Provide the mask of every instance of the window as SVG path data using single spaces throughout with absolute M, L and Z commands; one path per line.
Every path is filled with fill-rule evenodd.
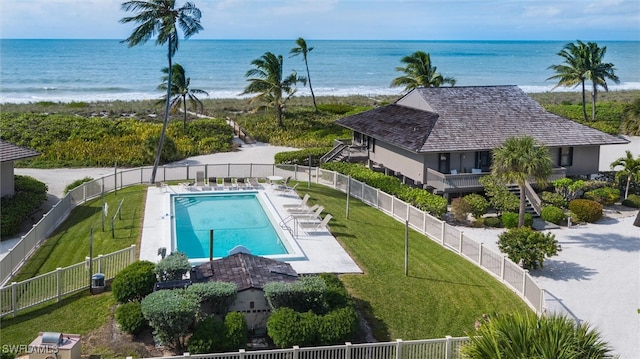
M 559 157 L 558 165 L 564 167 L 568 166 L 572 166 L 573 158 L 573 147 L 562 147 L 560 148 L 559 149 L 559 154 L 558 159 Z
M 450 153 L 441 153 L 437 156 L 439 156 L 439 164 L 438 169 L 440 173 L 444 173 L 446 174 L 450 173 Z
M 479 168 L 480 169 L 484 172 L 486 172 L 490 171 L 491 163 L 491 152 L 489 151 L 478 151 L 480 152 L 476 152 L 476 163 L 475 168 Z

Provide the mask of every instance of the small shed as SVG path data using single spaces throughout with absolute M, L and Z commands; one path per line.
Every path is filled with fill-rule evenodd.
M 41 154 L 31 149 L 16 145 L 0 139 L 0 197 L 9 196 L 13 196 L 15 192 L 14 183 L 14 162 L 18 160 L 36 157 Z
M 249 329 L 253 330 L 265 328 L 271 309 L 264 295 L 264 285 L 271 282 L 293 282 L 299 279 L 297 272 L 287 263 L 264 257 L 252 255 L 247 253 L 238 253 L 216 260 L 204 263 L 196 267 L 193 272 L 191 280 L 195 283 L 212 281 L 233 283 L 237 285 L 238 294 L 228 311 L 236 311 L 244 313 Z

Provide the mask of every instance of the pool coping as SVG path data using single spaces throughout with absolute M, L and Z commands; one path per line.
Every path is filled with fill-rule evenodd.
M 305 233 L 297 230 L 293 239 L 302 252 L 303 258 L 287 259 L 271 258 L 289 263 L 299 274 L 307 274 L 328 272 L 335 273 L 363 273 L 362 271 L 340 244 L 329 232 L 320 231 L 313 233 Z M 141 238 L 139 260 L 146 260 L 156 263 L 161 259 L 159 248 L 165 248 L 168 255 L 172 248 L 170 195 L 174 193 L 181 194 L 196 193 L 193 189 L 182 186 L 165 186 L 158 187 L 150 186 L 147 191 L 143 225 Z M 263 193 L 273 206 L 280 218 L 286 218 L 288 213 L 283 205 L 300 203 L 301 199 L 297 196 L 285 195 L 272 189 L 268 185 L 256 190 Z M 213 193 L 222 193 L 232 191 L 241 191 L 237 190 L 209 191 Z M 208 191 L 197 191 L 204 193 Z

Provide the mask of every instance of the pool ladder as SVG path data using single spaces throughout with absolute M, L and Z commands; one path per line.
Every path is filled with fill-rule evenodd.
M 296 219 L 294 216 L 290 215 L 289 216 L 282 220 L 279 225 L 282 229 L 287 230 L 295 239 L 297 236 L 295 229 L 296 227 L 297 229 L 296 223 Z M 289 224 L 293 219 L 294 224 L 294 228 L 292 228 Z

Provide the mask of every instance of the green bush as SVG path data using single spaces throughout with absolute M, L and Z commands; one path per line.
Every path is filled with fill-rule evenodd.
M 502 228 L 503 226 L 503 224 L 499 217 L 487 217 L 485 218 L 484 219 L 484 225 L 488 227 L 497 228 Z
M 275 154 L 274 158 L 275 164 L 284 164 L 309 166 L 309 157 L 311 156 L 311 167 L 317 167 L 321 165 L 319 159 L 324 155 L 332 149 L 329 147 L 321 147 L 319 148 L 307 148 L 302 150 L 282 152 Z
M 461 222 L 467 222 L 468 215 L 471 211 L 471 207 L 468 202 L 465 201 L 461 198 L 454 198 L 451 203 L 451 211 L 453 215 L 455 220 Z
M 543 202 L 543 204 L 548 204 L 556 207 L 563 208 L 567 208 L 568 202 L 561 194 L 553 192 L 544 191 L 541 195 L 541 199 Z
M 626 199 L 622 201 L 622 205 L 633 208 L 640 208 L 640 195 L 630 194 Z
M 65 187 L 64 192 L 64 194 L 66 194 L 77 187 L 83 184 L 84 183 L 89 182 L 95 180 L 91 177 L 84 177 L 84 178 L 76 180 L 71 183 Z
M 139 301 L 152 292 L 156 281 L 156 277 L 154 272 L 155 264 L 148 261 L 136 261 L 127 266 L 114 277 L 111 287 L 114 298 L 120 303 L 124 303 L 132 301 Z
M 207 282 L 205 283 L 195 283 L 186 288 L 186 294 L 191 296 L 201 303 L 202 310 L 206 314 L 213 314 L 224 315 L 235 297 L 237 293 L 237 287 L 235 283 L 221 282 Z
M 158 262 L 155 268 L 155 272 L 157 277 L 160 282 L 181 280 L 185 274 L 189 271 L 191 267 L 187 257 L 183 252 L 173 252 Z
M 317 107 L 319 111 L 329 112 L 334 114 L 343 115 L 349 112 L 354 110 L 356 107 L 348 104 L 332 103 L 333 104 L 318 104 Z
M 318 275 L 324 282 L 327 288 L 326 293 L 326 297 L 327 307 L 331 310 L 348 306 L 354 305 L 353 301 L 347 290 L 342 282 L 336 274 L 332 273 L 322 273 Z
M 565 217 L 564 212 L 563 210 L 557 207 L 553 206 L 547 206 L 542 209 L 541 214 L 541 218 L 547 221 L 555 224 L 559 224 L 563 221 Z
M 566 201 L 570 201 L 574 199 L 579 198 L 583 195 L 585 188 L 586 184 L 584 180 L 578 180 L 574 181 L 569 178 L 562 178 L 552 182 L 555 189 L 556 193 L 560 194 Z
M 288 307 L 300 312 L 312 311 L 319 314 L 325 313 L 328 309 L 326 299 L 327 286 L 322 278 L 315 276 L 303 276 L 298 281 L 289 283 L 283 282 L 275 282 L 267 283 L 264 287 L 264 294 L 270 306 L 274 310 L 283 307 Z
M 569 209 L 576 217 L 577 221 L 583 222 L 594 223 L 602 217 L 603 213 L 603 207 L 601 204 L 591 200 L 585 199 L 575 199 L 569 202 Z
M 174 348 L 180 350 L 185 348 L 185 339 L 190 332 L 190 328 L 194 324 L 199 305 L 197 301 L 191 296 L 185 294 L 184 290 L 178 289 L 172 290 L 162 290 L 156 291 L 148 295 L 141 301 L 142 313 L 154 330 L 156 338 L 164 344 Z
M 472 193 L 467 195 L 462 198 L 464 202 L 468 203 L 470 207 L 470 213 L 477 219 L 481 218 L 485 214 L 487 213 L 489 206 L 489 202 L 482 196 L 476 193 Z
M 359 316 L 356 310 L 352 307 L 343 307 L 330 312 L 323 316 L 319 317 L 317 330 L 318 334 L 318 345 L 327 345 L 340 344 L 353 341 L 356 337 L 359 331 Z
M 546 257 L 550 257 L 557 254 L 561 250 L 560 246 L 552 233 L 543 234 L 526 227 L 516 229 L 510 229 L 499 235 L 498 245 L 500 250 L 508 256 L 513 262 L 521 264 L 525 269 L 535 269 L 543 267 L 543 262 Z
M 121 304 L 116 308 L 115 315 L 115 319 L 121 330 L 133 335 L 137 335 L 148 326 L 148 324 L 142 313 L 140 302 L 126 302 L 128 303 Z
M 47 185 L 33 178 L 28 176 L 14 175 L 14 195 L 11 197 L 5 196 L 0 199 L 0 238 L 7 238 L 19 232 L 22 222 L 34 211 L 40 207 L 42 203 L 46 201 L 47 197 Z
M 584 198 L 587 199 L 592 200 L 601 204 L 605 206 L 611 205 L 617 202 L 620 198 L 620 190 L 615 188 L 609 187 L 601 187 L 603 188 L 598 188 L 584 193 Z
M 493 207 L 498 214 L 502 214 L 504 212 L 511 212 L 518 211 L 519 207 L 519 198 L 513 193 L 511 193 L 505 185 L 497 182 L 493 176 L 484 176 L 479 179 L 479 181 L 484 187 L 485 193 L 489 200 L 490 207 Z
M 220 351 L 225 345 L 225 324 L 220 320 L 213 317 L 207 317 L 196 324 L 191 337 L 189 338 L 187 347 L 190 354 L 205 354 Z
M 239 312 L 230 312 L 225 317 L 224 323 L 225 331 L 225 342 L 223 350 L 226 351 L 235 351 L 246 348 L 248 339 L 248 328 L 244 314 Z
M 501 220 L 505 228 L 511 229 L 518 227 L 519 217 L 519 213 L 508 212 L 504 212 L 501 216 Z M 531 227 L 533 223 L 533 218 L 530 213 L 525 213 L 525 220 L 524 227 Z
M 315 322 L 317 318 L 312 312 L 300 313 L 290 308 L 282 307 L 272 312 L 267 322 L 267 335 L 271 338 L 275 345 L 281 348 L 288 348 L 295 345 L 302 346 L 312 346 L 317 344 L 317 334 Z

